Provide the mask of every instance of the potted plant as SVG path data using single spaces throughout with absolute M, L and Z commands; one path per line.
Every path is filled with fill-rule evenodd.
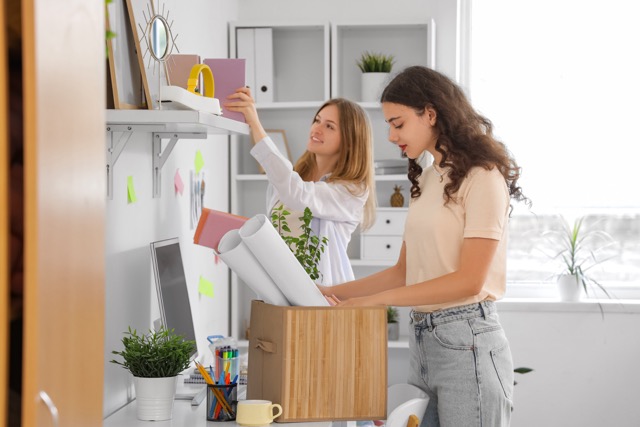
M 550 230 L 543 233 L 543 237 L 557 249 L 548 256 L 561 262 L 561 269 L 557 275 L 557 280 L 561 301 L 579 301 L 584 294 L 589 294 L 589 288 L 600 289 L 607 297 L 611 298 L 609 293 L 602 284 L 593 277 L 590 270 L 603 262 L 616 256 L 615 248 L 617 244 L 609 234 L 601 230 L 583 230 L 583 218 L 578 218 L 571 227 L 563 218 L 561 230 Z
M 388 336 L 388 340 L 399 340 L 399 325 L 398 321 L 399 315 L 397 308 L 388 305 L 387 310 L 387 318 Z
M 137 415 L 140 420 L 164 420 L 171 419 L 178 374 L 188 368 L 190 364 L 190 359 L 196 347 L 195 341 L 187 340 L 180 335 L 175 334 L 174 329 L 168 330 L 164 327 L 157 331 L 151 331 L 146 335 L 140 335 L 129 327 L 122 340 L 125 349 L 121 351 L 112 351 L 113 354 L 121 356 L 124 361 L 111 360 L 111 362 L 122 366 L 133 374 L 137 403 Z
M 365 51 L 356 63 L 362 72 L 361 87 L 361 99 L 365 102 L 374 102 L 379 100 L 383 84 L 388 77 L 394 63 L 394 56 L 380 53 L 372 53 Z
M 328 242 L 328 237 L 317 237 L 310 226 L 313 219 L 312 211 L 306 206 L 302 217 L 297 218 L 301 221 L 300 230 L 300 235 L 296 237 L 285 233 L 291 233 L 286 217 L 291 213 L 285 209 L 283 204 L 278 207 L 274 208 L 271 217 L 272 224 L 276 229 L 285 242 L 312 280 L 318 283 L 322 283 L 322 274 L 318 268 L 321 256 Z

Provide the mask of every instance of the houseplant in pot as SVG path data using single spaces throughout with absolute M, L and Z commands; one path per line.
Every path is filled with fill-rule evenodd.
M 387 306 L 387 318 L 388 336 L 388 340 L 399 340 L 399 325 L 398 320 L 399 316 L 398 309 L 392 306 Z
M 550 230 L 543 233 L 543 237 L 555 248 L 555 252 L 547 253 L 551 258 L 559 261 L 562 267 L 557 275 L 557 281 L 561 301 L 579 301 L 584 294 L 589 295 L 589 288 L 601 290 L 608 298 L 612 297 L 604 286 L 593 277 L 591 269 L 617 255 L 617 244 L 609 234 L 601 230 L 586 230 L 583 226 L 584 218 L 578 218 L 571 226 L 566 220 L 562 220 L 562 228 L 558 230 Z
M 363 53 L 360 59 L 356 61 L 357 65 L 362 72 L 361 89 L 361 100 L 364 102 L 375 102 L 379 100 L 383 86 L 391 71 L 394 63 L 394 56 L 380 53 L 371 53 L 367 51 Z
M 138 334 L 136 330 L 129 327 L 122 340 L 124 350 L 111 352 L 122 357 L 123 361 L 111 360 L 111 362 L 120 365 L 133 374 L 137 403 L 137 415 L 140 420 L 152 420 L 156 421 L 171 419 L 178 374 L 188 368 L 190 364 L 190 358 L 196 347 L 195 341 L 186 340 L 182 336 L 175 334 L 173 329 L 169 330 L 163 327 L 157 331 L 151 331 L 146 335 Z

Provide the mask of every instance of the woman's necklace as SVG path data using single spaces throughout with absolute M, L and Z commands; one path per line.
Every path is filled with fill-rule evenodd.
M 435 163 L 435 161 L 432 165 L 434 171 L 439 178 L 439 182 L 443 182 L 443 178 L 444 172 L 440 173 L 442 172 L 438 171 L 437 167 Z

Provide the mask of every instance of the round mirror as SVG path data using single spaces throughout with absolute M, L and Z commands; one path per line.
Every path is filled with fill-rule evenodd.
M 165 61 L 168 49 L 169 28 L 166 22 L 162 16 L 156 15 L 152 20 L 150 24 L 151 30 L 148 35 L 149 39 L 150 52 L 155 59 L 159 61 Z

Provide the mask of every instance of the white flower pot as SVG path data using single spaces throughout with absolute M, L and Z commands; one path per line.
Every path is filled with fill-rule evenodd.
M 141 420 L 158 421 L 171 419 L 178 376 L 163 378 L 146 378 L 134 377 L 134 385 L 136 394 L 137 408 L 137 417 Z
M 399 338 L 399 323 L 395 322 L 393 323 L 389 323 L 387 324 L 388 328 L 388 340 L 393 341 L 397 341 Z
M 378 102 L 387 81 L 389 73 L 377 72 L 368 72 L 366 73 L 362 73 L 361 84 L 361 100 L 364 102 Z
M 565 274 L 558 277 L 557 283 L 559 291 L 561 301 L 571 302 L 580 301 L 584 294 L 584 289 L 577 276 Z

